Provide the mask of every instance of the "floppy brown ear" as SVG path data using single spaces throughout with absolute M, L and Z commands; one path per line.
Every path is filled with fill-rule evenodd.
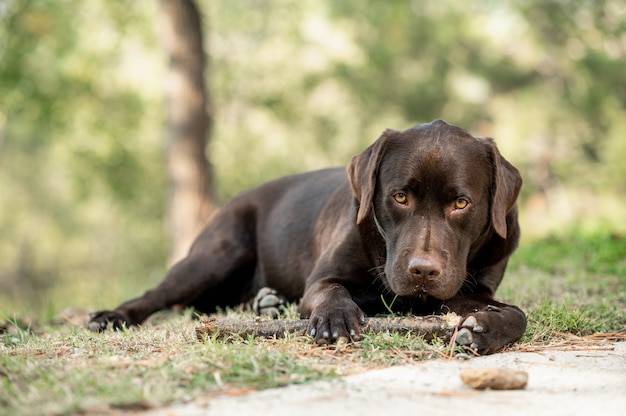
M 370 213 L 372 206 L 376 185 L 376 179 L 380 162 L 384 153 L 385 144 L 390 136 L 398 132 L 387 128 L 383 133 L 373 144 L 360 153 L 353 157 L 347 168 L 349 181 L 354 194 L 358 202 L 357 224 L 360 224 Z
M 487 139 L 491 154 L 494 171 L 494 177 L 492 187 L 492 193 L 491 218 L 494 229 L 502 238 L 506 238 L 507 234 L 507 215 L 515 205 L 518 196 L 522 185 L 522 178 L 518 170 L 501 155 L 492 139 Z

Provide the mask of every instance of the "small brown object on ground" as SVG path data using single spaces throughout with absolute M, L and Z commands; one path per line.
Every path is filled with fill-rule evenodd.
M 234 335 L 245 337 L 250 336 L 265 338 L 281 338 L 289 334 L 304 334 L 309 321 L 305 319 L 294 320 L 268 319 L 258 317 L 252 319 L 212 316 L 201 319 L 200 324 L 196 328 L 196 335 L 200 341 L 215 335 L 218 338 L 222 339 Z M 362 332 L 378 333 L 388 331 L 402 334 L 411 333 L 422 335 L 426 340 L 431 340 L 435 337 L 447 342 L 458 324 L 459 318 L 456 314 L 448 314 L 443 316 L 436 315 L 430 316 L 400 317 L 368 318 L 362 328 Z
M 475 389 L 481 390 L 489 388 L 495 390 L 507 390 L 522 389 L 526 387 L 528 379 L 528 374 L 524 371 L 495 368 L 466 368 L 460 373 L 461 380 L 467 385 Z

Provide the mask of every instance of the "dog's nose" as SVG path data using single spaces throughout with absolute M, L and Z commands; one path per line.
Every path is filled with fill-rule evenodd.
M 410 273 L 416 277 L 424 279 L 435 278 L 439 276 L 442 272 L 442 268 L 440 262 L 434 259 L 426 257 L 413 257 L 409 262 L 408 268 Z

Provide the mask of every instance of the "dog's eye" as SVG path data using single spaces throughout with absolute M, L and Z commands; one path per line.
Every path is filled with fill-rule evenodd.
M 394 194 L 393 197 L 396 202 L 403 205 L 407 203 L 408 202 L 408 198 L 406 194 L 402 192 L 401 192 Z
M 460 210 L 464 209 L 468 206 L 469 202 L 466 199 L 462 198 L 458 198 L 455 202 L 455 209 Z

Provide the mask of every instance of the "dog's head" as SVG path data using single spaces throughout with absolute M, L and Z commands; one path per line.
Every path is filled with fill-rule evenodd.
M 438 120 L 428 124 L 419 125 L 405 131 L 386 130 L 374 144 L 353 158 L 348 168 L 349 179 L 358 205 L 356 224 L 374 223 L 386 242 L 385 285 L 399 296 L 429 295 L 442 300 L 451 298 L 459 291 L 466 277 L 467 263 L 487 238 L 507 238 L 507 216 L 513 210 L 521 185 L 521 177 L 517 169 L 503 158 L 492 140 L 475 138 L 459 128 Z

